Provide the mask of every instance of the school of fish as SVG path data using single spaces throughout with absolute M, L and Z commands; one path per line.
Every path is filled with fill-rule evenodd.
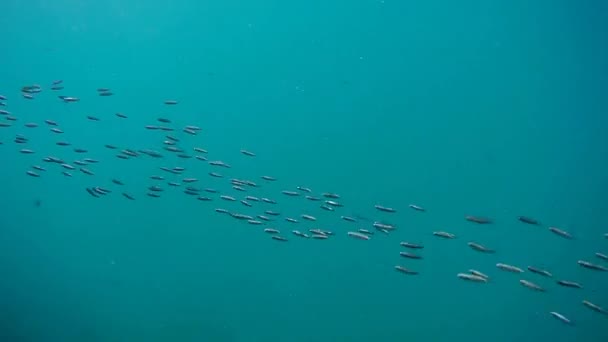
M 235 194 L 221 194 L 217 189 L 195 186 L 200 180 L 193 175 L 187 175 L 189 168 L 180 166 L 162 166 L 148 177 L 155 183 L 139 192 L 123 190 L 128 187 L 117 174 L 113 179 L 103 181 L 105 185 L 85 187 L 82 194 L 96 198 L 115 195 L 121 196 L 127 201 L 143 200 L 141 197 L 160 198 L 165 190 L 172 188 L 182 188 L 184 194 L 202 202 L 211 202 L 218 199 L 226 205 L 215 208 L 215 212 L 261 228 L 260 233 L 269 234 L 269 240 L 287 244 L 291 239 L 325 240 L 338 238 L 342 235 L 355 240 L 370 241 L 376 233 L 390 235 L 398 226 L 381 220 L 374 221 L 359 217 L 336 214 L 339 219 L 353 224 L 353 230 L 338 233 L 320 228 L 283 230 L 272 227 L 280 218 L 289 224 L 296 224 L 302 221 L 313 223 L 318 219 L 310 213 L 303 213 L 298 217 L 283 217 L 278 209 L 260 209 L 256 216 L 241 213 L 235 208 L 238 201 L 243 208 L 265 207 L 277 207 L 279 196 L 296 197 L 319 203 L 319 209 L 337 213 L 343 205 L 340 194 L 332 192 L 316 192 L 302 185 L 284 190 L 274 198 L 249 195 L 269 182 L 278 182 L 280 178 L 275 175 L 259 175 L 252 179 L 240 179 L 225 177 L 222 172 L 232 168 L 229 162 L 221 160 L 208 160 L 208 150 L 195 146 L 188 148 L 190 138 L 202 132 L 202 127 L 193 124 L 175 128 L 170 118 L 161 117 L 140 129 L 159 132 L 159 150 L 130 148 L 106 144 L 105 148 L 115 151 L 115 157 L 124 160 L 143 158 L 168 158 L 172 155 L 186 163 L 190 159 L 206 163 L 211 167 L 208 176 L 219 182 L 229 181 Z M 41 155 L 24 174 L 34 178 L 41 178 L 50 173 L 58 173 L 66 177 L 73 177 L 80 174 L 86 177 L 95 177 L 95 165 L 103 161 L 89 156 L 87 148 L 73 147 L 71 142 L 62 139 L 64 133 L 59 122 L 52 118 L 43 118 L 41 122 L 31 122 L 19 123 L 19 115 L 10 111 L 10 98 L 0 94 L 0 145 L 4 144 L 7 137 L 12 136 L 20 154 L 37 156 L 38 152 L 28 147 L 27 130 L 46 126 L 50 134 L 57 135 L 56 145 L 62 149 L 60 155 Z M 555 285 L 584 291 L 584 285 L 572 280 L 558 279 L 548 270 L 531 265 L 521 267 L 505 263 L 497 263 L 495 268 L 513 274 L 519 281 L 520 285 L 533 291 L 543 293 L 551 291 L 538 284 L 552 278 Z M 597 252 L 589 260 L 576 260 L 577 266 L 599 274 L 608 271 L 608 254 Z M 406 260 L 419 260 L 424 258 L 420 252 L 425 246 L 417 242 L 401 241 L 399 255 Z M 454 275 L 459 279 L 473 283 L 490 284 L 490 277 L 481 271 L 470 269 Z M 62 80 L 51 81 L 48 89 L 57 95 L 57 100 L 70 105 L 78 105 L 79 97 L 62 95 L 64 88 Z M 34 100 L 44 90 L 40 84 L 22 86 L 20 93 L 25 100 Z M 581 296 L 581 304 L 594 312 L 608 317 L 608 309 Z M 492 254 L 497 252 L 492 248 L 473 241 L 468 241 L 467 246 L 476 252 Z M 419 275 L 419 270 L 408 265 L 394 265 L 396 272 L 411 276 Z M 574 320 L 559 311 L 552 311 L 547 314 L 566 325 L 574 325 Z M 575 240 L 574 236 L 564 229 L 548 226 L 547 231 L 561 238 Z M 475 224 L 493 224 L 493 219 L 477 216 L 464 216 L 465 220 Z M 543 227 L 542 223 L 534 218 L 526 216 L 513 217 L 522 224 Z M 435 231 L 428 234 L 439 239 L 457 240 L 456 235 L 447 231 Z M 393 214 L 402 209 L 377 204 L 373 206 L 379 214 Z M 115 95 L 110 88 L 97 88 L 97 96 L 106 97 Z M 428 209 L 416 204 L 409 204 L 408 209 L 424 214 Z M 244 158 L 256 158 L 256 153 L 242 148 L 240 152 Z M 179 102 L 173 98 L 161 101 L 166 106 L 176 106 Z M 128 119 L 127 115 L 118 112 L 114 114 L 116 120 Z M 92 115 L 82 115 L 88 120 L 95 122 L 102 119 Z M 608 240 L 608 232 L 602 237 Z M 10 153 L 6 149 L 1 153 Z

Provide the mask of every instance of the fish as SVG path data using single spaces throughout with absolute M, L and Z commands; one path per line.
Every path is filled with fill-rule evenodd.
M 33 171 L 29 170 L 25 173 L 28 175 L 32 177 L 38 178 L 39 176 L 40 178 L 40 174 L 37 173 Z
M 241 149 L 240 151 L 243 155 L 251 157 L 255 157 L 256 155 L 256 154 L 252 152 L 247 150 Z
M 559 236 L 563 237 L 567 239 L 573 239 L 573 236 L 569 233 L 565 231 L 555 227 L 549 227 L 548 230 Z
M 489 254 L 495 253 L 495 251 L 477 243 L 473 242 L 468 242 L 468 246 L 472 249 L 480 252 L 487 253 L 491 253 Z
M 583 300 L 582 303 L 584 305 L 592 310 L 605 315 L 608 315 L 608 311 L 605 309 L 587 300 Z
M 365 218 L 354 214 L 359 210 L 348 203 L 356 193 L 358 184 L 354 182 L 349 183 L 349 196 L 335 192 L 322 192 L 321 184 L 337 184 L 335 178 L 309 185 L 313 188 L 296 185 L 305 184 L 305 180 L 299 180 L 294 184 L 294 177 L 277 174 L 273 176 L 268 164 L 264 165 L 264 158 L 249 150 L 233 147 L 229 155 L 238 160 L 234 167 L 229 164 L 230 160 L 222 161 L 221 151 L 209 151 L 195 145 L 207 140 L 210 148 L 222 144 L 222 140 L 212 140 L 223 137 L 221 132 L 215 132 L 207 137 L 203 137 L 204 130 L 193 122 L 182 122 L 194 116 L 186 114 L 196 107 L 167 107 L 178 104 L 177 100 L 165 99 L 153 100 L 152 106 L 137 106 L 144 111 L 137 118 L 120 113 L 108 106 L 121 103 L 108 99 L 102 100 L 99 96 L 115 96 L 111 88 L 97 88 L 98 98 L 88 90 L 81 104 L 69 104 L 69 106 L 93 106 L 79 109 L 71 108 L 66 112 L 67 103 L 80 102 L 79 98 L 62 95 L 63 82 L 56 80 L 50 88 L 54 92 L 35 84 L 16 88 L 18 107 L 6 107 L 12 103 L 0 102 L 0 127 L 5 127 L 2 131 L 7 133 L 2 138 L 4 151 L 13 138 L 11 131 L 40 133 L 27 137 L 19 133 L 13 137 L 17 148 L 7 151 L 18 154 L 20 159 L 37 158 L 36 154 L 29 156 L 19 154 L 40 153 L 40 149 L 46 147 L 57 150 L 63 159 L 51 156 L 43 157 L 44 168 L 35 164 L 41 161 L 24 160 L 8 166 L 24 166 L 25 180 L 37 183 L 42 181 L 61 182 L 60 186 L 69 194 L 73 194 L 72 187 L 85 190 L 88 194 L 77 192 L 74 201 L 85 200 L 89 205 L 100 204 L 96 211 L 103 211 L 106 204 L 91 202 L 107 200 L 117 195 L 131 201 L 137 199 L 140 203 L 130 209 L 140 214 L 152 217 L 183 214 L 182 209 L 195 220 L 206 218 L 208 204 L 202 202 L 222 203 L 223 208 L 211 208 L 220 215 L 216 220 L 226 220 L 225 227 L 234 233 L 242 235 L 250 243 L 269 243 L 269 237 L 278 242 L 286 242 L 293 239 L 292 243 L 261 248 L 284 248 L 285 253 L 299 253 L 314 250 L 323 263 L 328 251 L 357 245 L 366 243 L 350 241 L 354 239 L 394 248 L 400 255 L 398 261 L 409 265 L 396 265 L 393 272 L 410 275 L 418 275 L 420 270 L 406 268 L 417 263 L 422 267 L 435 267 L 420 259 L 427 259 L 434 255 L 440 258 L 452 258 L 449 250 L 445 256 L 435 254 L 438 241 L 433 241 L 425 247 L 424 239 L 415 243 L 416 234 L 429 234 L 408 225 L 417 225 L 421 222 L 396 222 L 402 210 L 412 210 L 422 213 L 427 212 L 427 208 L 414 204 L 409 204 L 407 209 L 401 209 L 403 203 L 390 207 L 378 204 L 390 200 L 380 198 L 362 207 L 370 214 Z M 526 272 L 535 274 L 528 276 L 522 275 L 517 278 L 522 286 L 535 291 L 551 291 L 551 285 L 546 285 L 537 277 L 551 278 L 550 282 L 556 281 L 553 287 L 583 288 L 580 284 L 570 281 L 554 279 L 551 273 L 543 269 L 528 265 Z M 103 154 L 109 151 L 98 151 L 104 141 L 95 143 L 94 138 L 105 134 L 106 129 L 111 129 L 106 133 L 127 135 L 127 140 L 117 140 L 115 145 L 105 144 L 105 148 L 113 150 L 108 155 L 121 159 L 122 165 L 106 165 Z M 32 114 L 38 107 L 27 109 L 33 103 L 21 99 L 19 93 L 27 99 L 45 100 L 48 92 L 55 103 L 49 103 L 49 108 L 42 107 L 50 113 L 61 113 L 61 123 Z M 572 235 L 563 229 L 540 224 L 535 218 L 512 215 L 522 223 L 546 227 L 554 234 L 567 239 L 572 239 Z M 458 273 L 452 271 L 459 279 L 471 282 L 489 283 L 489 276 L 474 269 Z M 596 265 L 588 261 L 579 260 L 579 267 L 606 272 L 608 258 L 607 254 L 595 253 Z M 487 213 L 488 217 L 461 214 L 461 219 L 477 224 L 493 224 L 492 213 Z M 466 241 L 469 249 L 485 253 L 494 253 L 494 250 L 472 240 L 479 239 L 472 237 Z M 379 241 L 387 238 L 382 234 L 405 235 L 412 241 L 401 241 L 398 248 L 395 240 Z M 523 269 L 510 265 L 498 263 L 496 267 L 504 271 L 524 274 Z M 448 232 L 431 230 L 434 237 L 449 239 L 455 239 L 456 235 Z M 590 310 L 605 312 L 601 307 L 584 299 L 583 304 Z M 79 130 L 78 123 L 85 120 L 102 121 L 96 124 L 86 121 L 79 134 L 71 135 L 73 129 Z M 331 240 L 328 246 L 307 246 L 314 240 Z M 401 280 L 393 279 L 393 281 L 423 281 L 416 286 L 424 286 L 428 279 L 409 278 Z M 148 198 L 140 198 L 144 193 L 151 198 L 162 198 L 158 204 L 147 203 Z M 569 319 L 554 311 L 551 315 L 564 322 L 571 323 Z M 161 166 L 172 160 L 178 160 L 183 166 Z M 165 114 L 150 113 L 147 107 L 154 111 L 154 106 L 161 107 Z M 390 223 L 380 219 L 388 216 L 395 216 L 395 222 Z M 318 224 L 332 226 L 333 231 L 314 227 Z M 179 211 L 170 211 L 168 207 L 174 201 Z M 256 234 L 266 237 L 259 241 L 247 234 Z M 319 165 L 314 171 L 322 172 L 323 168 L 332 165 Z M 299 165 L 287 165 L 287 171 L 295 170 Z M 511 247 L 518 251 L 519 246 L 506 244 L 500 248 Z M 56 173 L 62 173 L 67 178 L 55 179 Z M 287 222 L 295 223 L 290 229 L 284 229 Z M 458 241 L 454 241 L 454 248 L 463 248 Z M 105 101 L 104 106 L 96 106 L 95 101 Z M 484 260 L 477 259 L 478 267 L 483 267 Z M 355 198 L 355 203 L 363 203 L 364 198 Z M 214 227 L 203 227 L 201 234 Z M 462 253 L 467 251 L 455 249 L 454 253 Z M 147 135 L 140 140 L 137 133 Z M 96 114 L 85 110 L 103 111 Z M 83 158 L 90 155 L 101 159 Z M 126 178 L 131 172 L 136 178 Z M 291 210 L 286 206 L 282 202 L 289 202 Z M 425 213 L 419 219 L 429 218 Z M 36 181 L 27 177 L 40 177 Z M 164 172 L 153 171 L 158 167 Z M 224 144 L 228 149 L 233 144 Z M 551 260 L 553 255 L 544 255 Z M 571 291 L 560 288 L 556 291 Z M 217 123 L 212 119 L 211 127 Z M 370 245 L 359 247 L 370 249 Z M 95 199 L 88 201 L 88 195 Z M 499 277 L 513 277 L 504 274 Z M 5 97 L 0 96 L 0 100 L 5 101 Z M 291 230 L 294 226 L 301 230 Z M 250 179 L 231 177 L 250 177 Z M 293 197 L 288 200 L 282 196 Z M 78 137 L 86 139 L 77 141 Z M 275 210 L 266 210 L 271 207 Z M 213 224 L 212 220 L 206 223 Z
M 608 271 L 608 268 L 605 267 L 601 265 L 594 264 L 590 262 L 582 260 L 578 260 L 577 263 L 581 266 L 585 268 L 594 270 L 599 271 Z
M 601 253 L 597 252 L 596 254 L 595 252 L 595 256 L 603 260 L 608 261 L 608 255 Z
M 566 324 L 571 325 L 573 324 L 571 320 L 567 318 L 563 315 L 557 312 L 552 311 L 550 313 L 552 316 Z
M 400 252 L 400 256 L 405 257 L 403 258 L 416 259 L 422 259 L 422 256 L 407 252 Z
M 442 231 L 436 231 L 432 233 L 434 234 L 432 235 L 439 237 L 447 239 L 453 239 L 457 237 L 454 234 Z
M 490 224 L 494 222 L 490 219 L 485 217 L 471 216 L 465 216 L 465 220 L 467 220 L 467 221 L 479 224 Z
M 375 208 L 379 211 L 389 213 L 395 213 L 397 212 L 396 209 L 388 207 L 386 207 L 379 205 L 375 205 Z
M 540 225 L 540 222 L 535 219 L 529 217 L 523 216 L 518 216 L 518 220 L 524 223 L 534 225 Z
M 407 242 L 400 242 L 400 245 L 406 248 L 415 249 L 423 249 L 424 247 L 423 245 Z
M 266 176 L 261 176 L 262 179 L 268 181 L 274 181 L 278 180 L 274 177 L 265 175 Z
M 489 276 L 479 271 L 473 269 L 469 269 L 469 273 L 471 273 L 473 275 L 484 278 L 489 281 Z
M 86 190 L 90 195 L 94 197 L 99 198 L 99 195 L 91 188 L 86 188 Z
M 377 221 L 372 224 L 372 226 L 375 228 L 381 230 L 381 229 L 385 230 L 389 230 L 389 231 L 397 229 L 396 228 L 396 227 L 390 224 L 383 223 L 378 221 Z
M 328 200 L 326 200 L 325 203 L 330 206 L 335 207 L 341 207 L 344 206 L 340 203 L 336 201 Z
M 272 228 L 266 228 L 265 227 L 264 232 L 271 234 L 280 234 L 280 231 L 276 229 Z
M 502 263 L 498 263 L 497 262 L 496 267 L 502 270 L 515 273 L 522 273 L 524 272 L 521 268 L 511 265 Z
M 401 273 L 409 275 L 418 275 L 419 273 L 418 271 L 414 271 L 399 265 L 395 265 L 397 266 L 394 266 L 395 270 Z
M 309 235 L 308 235 L 297 230 L 292 230 L 292 234 L 293 234 L 299 237 L 305 238 L 309 238 Z
M 482 276 L 474 274 L 462 273 L 458 273 L 457 276 L 458 278 L 469 281 L 481 283 L 487 283 L 488 281 L 488 279 Z
M 534 273 L 547 277 L 552 277 L 552 274 L 546 270 L 542 269 L 532 266 L 528 266 L 527 268 L 530 272 Z
M 347 234 L 350 237 L 352 237 L 356 239 L 363 240 L 370 240 L 370 236 L 368 235 L 363 234 L 359 232 L 348 231 Z
M 563 280 L 557 280 L 556 283 L 561 286 L 565 287 L 576 288 L 582 289 L 583 287 L 579 283 L 571 281 Z
M 541 292 L 545 292 L 546 290 L 538 285 L 532 282 L 522 279 L 519 281 L 521 285 L 530 289 Z
M 413 204 L 409 204 L 409 208 L 413 209 L 414 210 L 422 212 L 426 212 L 426 209 L 418 205 Z

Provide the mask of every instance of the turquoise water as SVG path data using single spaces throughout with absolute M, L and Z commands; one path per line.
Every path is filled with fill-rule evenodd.
M 608 274 L 578 267 L 580 259 L 608 266 L 593 253 L 608 253 L 606 220 L 608 179 L 608 105 L 605 94 L 608 83 L 608 5 L 601 1 L 264 1 L 7 1 L 2 2 L 0 93 L 8 98 L 5 108 L 17 121 L 0 116 L 11 127 L 0 127 L 0 209 L 0 341 L 520 341 L 607 341 L 608 317 L 581 305 L 583 298 L 608 309 Z M 159 174 L 171 181 L 197 176 L 196 187 L 210 187 L 240 199 L 246 195 L 275 199 L 279 204 L 253 203 L 252 208 L 218 199 L 204 202 L 150 177 Z M 267 226 L 279 229 L 289 242 L 274 241 L 260 228 L 215 212 L 216 207 L 254 216 L 269 208 L 283 214 Z M 162 149 L 167 132 L 181 139 L 179 145 L 192 154 L 194 145 L 208 150 L 208 159 L 229 162 L 231 169 L 217 169 L 198 159 L 182 159 Z M 344 207 L 329 212 L 319 209 L 319 203 L 280 194 L 299 186 L 339 194 Z M 92 177 L 75 170 L 71 178 L 61 175 L 62 167 L 41 161 L 49 154 L 70 162 L 87 157 L 101 161 L 89 167 Z M 347 238 L 346 231 L 370 227 L 376 219 L 398 225 L 388 236 L 377 231 L 368 242 Z M 163 152 L 162 160 L 143 156 L 122 161 L 105 144 L 136 150 L 151 149 Z M 554 280 L 529 273 L 511 274 L 494 267 L 498 263 L 547 268 Z M 401 240 L 424 244 L 423 260 L 409 260 L 399 256 Z M 289 232 L 317 227 L 336 233 L 326 241 L 298 238 Z M 490 276 L 488 284 L 467 283 L 455 276 L 474 267 Z M 229 178 L 248 179 L 260 184 L 243 194 L 230 188 Z M 170 118 L 175 132 L 145 130 L 160 117 Z M 466 247 L 472 240 L 496 249 L 496 254 L 481 254 Z M 21 87 L 36 84 L 43 88 L 31 101 L 21 96 Z M 463 220 L 466 215 L 490 216 L 495 224 L 477 225 Z M 533 281 L 548 290 L 543 294 L 518 285 L 519 278 Z M 576 237 L 570 241 L 548 232 L 547 226 L 558 226 Z M 84 189 L 99 186 L 114 191 L 95 199 Z M 560 288 L 555 279 L 578 281 L 584 289 Z M 455 240 L 441 240 L 431 234 L 441 229 L 458 235 Z M 38 179 L 25 175 L 33 164 L 47 168 Z M 180 131 L 184 125 L 199 125 L 203 130 L 195 137 Z M 160 199 L 145 196 L 149 185 L 163 186 Z M 521 215 L 537 218 L 543 226 L 525 225 L 515 219 Z M 162 167 L 186 167 L 183 176 L 163 173 Z M 45 120 L 55 120 L 65 134 L 50 133 Z M 557 310 L 575 323 L 568 326 L 549 315 Z M 415 277 L 394 271 L 397 264 L 420 272 Z M 369 218 L 354 224 L 340 219 L 341 214 Z M 80 102 L 63 104 L 56 95 L 76 96 Z M 377 212 L 376 203 L 397 209 L 395 214 Z M 114 96 L 98 97 L 96 88 L 110 87 Z M 52 80 L 63 80 L 63 91 L 50 91 Z M 313 224 L 300 219 L 303 213 L 318 217 Z M 27 145 L 13 142 L 17 134 L 28 137 Z M 424 214 L 410 209 L 409 203 L 426 207 Z M 241 155 L 240 148 L 256 152 L 254 158 Z M 168 98 L 180 101 L 175 107 L 162 104 Z M 263 182 L 262 175 L 276 176 L 277 182 Z M 72 152 L 73 147 L 88 149 L 84 156 Z M 222 172 L 224 179 L 207 176 L 210 171 Z M 282 220 L 285 216 L 299 218 L 296 225 Z M 70 148 L 54 145 L 59 140 L 74 144 Z M 137 200 L 129 201 L 119 193 L 130 192 Z M 110 182 L 113 177 L 125 182 L 122 188 Z M 23 147 L 37 152 L 29 155 L 18 153 Z M 28 121 L 40 126 L 26 129 Z

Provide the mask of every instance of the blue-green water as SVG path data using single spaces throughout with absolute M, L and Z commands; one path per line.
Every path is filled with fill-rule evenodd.
M 608 33 L 608 5 L 601 1 L 267 1 L 79 1 L 5 0 L 1 5 L 0 93 L 8 98 L 3 108 L 16 118 L 10 127 L 0 127 L 0 276 L 0 341 L 460 341 L 605 341 L 608 337 L 608 317 L 581 305 L 583 298 L 608 309 L 608 272 L 595 272 L 576 265 L 580 259 L 608 266 L 593 253 L 608 253 L 607 227 L 608 153 Z M 184 177 L 199 177 L 198 187 L 211 187 L 240 199 L 246 195 L 276 199 L 277 205 L 256 203 L 250 208 L 215 198 L 205 203 L 148 177 L 158 174 L 178 182 Z M 181 159 L 161 148 L 166 132 L 145 130 L 144 125 L 157 125 L 157 117 L 169 117 L 188 154 L 195 145 L 208 150 L 208 160 L 223 160 L 233 167 L 219 170 L 198 159 Z M 271 240 L 260 228 L 214 212 L 219 207 L 254 216 L 269 208 L 284 214 L 269 225 L 282 231 L 288 243 Z M 398 225 L 388 236 L 378 232 L 367 242 L 348 238 L 345 231 L 371 227 L 371 222 L 350 223 L 339 219 L 339 215 L 357 215 Z M 315 193 L 336 192 L 344 206 L 331 213 L 319 209 L 319 203 L 280 194 L 297 186 L 310 187 Z M 61 175 L 62 167 L 41 161 L 49 154 L 69 162 L 86 157 L 98 159 L 92 177 L 75 170 L 71 178 Z M 163 151 L 164 158 L 119 159 L 103 145 Z M 498 263 L 548 268 L 555 280 L 529 273 L 509 274 L 494 267 Z M 399 241 L 424 243 L 423 260 L 401 259 Z M 329 229 L 336 234 L 326 241 L 296 238 L 290 230 Z M 465 282 L 455 275 L 473 267 L 491 276 L 488 284 Z M 244 194 L 231 189 L 228 178 L 250 179 L 261 185 Z M 20 87 L 39 83 L 44 90 L 31 101 L 22 97 Z M 469 240 L 495 248 L 496 254 L 481 254 L 466 247 Z M 492 217 L 494 225 L 476 225 L 463 219 L 467 214 Z M 289 224 L 283 216 L 315 215 L 318 222 Z M 112 194 L 93 199 L 84 189 L 96 186 L 112 189 Z M 517 283 L 525 278 L 547 288 L 546 293 L 534 292 Z M 555 225 L 575 235 L 573 240 L 562 239 L 546 229 Z M 147 187 L 159 183 L 165 190 L 159 199 L 145 196 Z M 581 282 L 583 290 L 556 286 L 555 278 Z M 543 227 L 524 225 L 515 219 L 521 214 L 539 219 Z M 162 173 L 161 167 L 186 166 L 184 176 Z M 24 174 L 33 164 L 47 168 L 38 179 Z M 455 240 L 441 240 L 431 235 L 441 229 L 458 235 Z M 203 131 L 194 137 L 180 131 L 184 125 L 199 125 Z M 43 120 L 56 120 L 65 134 L 52 134 Z M 558 311 L 574 321 L 571 327 L 550 316 L 549 311 Z M 415 277 L 393 270 L 398 264 L 421 272 Z M 375 211 L 376 203 L 398 209 L 394 215 Z M 110 87 L 116 95 L 102 98 L 95 91 L 101 87 Z M 50 91 L 52 80 L 63 79 L 65 90 Z M 78 96 L 78 103 L 62 103 L 56 95 Z M 412 202 L 428 209 L 424 214 L 407 208 Z M 13 142 L 18 133 L 30 139 L 26 145 Z M 210 170 L 225 174 L 224 180 L 207 176 Z M 240 154 L 240 148 L 256 152 L 254 159 Z M 73 146 L 89 150 L 85 156 L 72 152 Z M 277 182 L 262 182 L 263 174 L 279 178 Z M 120 195 L 124 190 L 137 198 L 130 202 Z M 180 100 L 176 107 L 162 104 L 166 99 Z M 37 152 L 28 156 L 18 152 L 24 147 Z M 54 145 L 59 140 L 74 144 L 69 148 Z M 122 188 L 110 182 L 113 177 L 125 182 Z M 101 118 L 97 123 L 86 119 L 88 114 Z M 39 123 L 39 128 L 25 128 L 27 122 Z

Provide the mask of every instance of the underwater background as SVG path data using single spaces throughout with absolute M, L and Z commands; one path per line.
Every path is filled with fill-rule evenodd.
M 608 1 L 495 1 L 295 0 L 150 1 L 5 0 L 1 2 L 0 94 L 6 97 L 3 108 L 16 118 L 0 130 L 0 341 L 7 341 L 295 341 L 608 341 L 608 316 L 580 304 L 584 299 L 608 309 L 608 273 L 579 267 L 577 259 L 608 266 L 593 253 L 608 254 L 608 97 Z M 237 202 L 199 201 L 177 189 L 166 188 L 159 199 L 145 196 L 159 167 L 183 166 L 200 184 L 236 197 L 228 178 L 252 179 L 261 185 L 249 194 L 277 200 L 277 205 L 246 208 Z M 203 129 L 194 137 L 178 131 L 189 151 L 196 145 L 208 151 L 208 159 L 228 162 L 224 180 L 206 176 L 213 168 L 198 160 L 173 157 L 121 159 L 105 143 L 124 148 L 161 150 L 164 133 L 145 130 L 160 117 L 169 117 L 176 125 L 197 125 Z M 280 229 L 289 242 L 273 241 L 262 229 L 214 212 L 219 207 L 259 214 L 269 208 L 300 220 L 295 226 L 280 217 L 266 226 Z M 43 163 L 42 157 L 81 158 L 70 150 L 54 145 L 60 139 L 89 150 L 87 156 L 98 160 L 92 177 L 75 171 L 65 178 L 60 167 Z M 344 206 L 333 212 L 319 210 L 319 203 L 280 194 L 299 186 L 338 194 Z M 348 238 L 347 231 L 370 227 L 373 221 L 386 221 L 398 227 L 388 235 L 377 232 L 367 241 Z M 521 276 L 496 269 L 496 262 L 549 269 L 556 280 L 525 273 Z M 423 261 L 400 258 L 400 240 L 425 244 Z M 318 227 L 335 232 L 327 241 L 296 238 L 290 231 Z M 486 284 L 467 282 L 455 276 L 474 267 L 492 279 Z M 466 241 L 479 241 L 497 252 L 483 255 L 466 247 Z M 32 100 L 21 95 L 21 87 L 39 84 L 43 90 Z M 97 185 L 113 190 L 101 199 L 91 196 L 84 190 Z M 464 219 L 467 214 L 491 217 L 494 224 L 477 225 Z M 544 294 L 519 285 L 518 279 L 528 279 L 548 289 Z M 56 120 L 65 133 L 61 137 L 50 133 L 43 120 Z M 548 226 L 561 227 L 576 238 L 568 240 L 546 230 Z M 582 290 L 556 286 L 557 278 L 580 282 Z M 113 179 L 118 177 L 136 200 L 125 200 Z M 441 240 L 431 233 L 442 230 L 456 234 L 456 240 Z M 48 169 L 37 178 L 25 174 L 34 164 Z M 517 216 L 535 217 L 543 226 L 522 224 Z M 416 276 L 394 271 L 396 264 L 418 271 Z M 551 317 L 552 310 L 572 320 L 570 325 Z M 110 87 L 114 96 L 98 96 L 96 88 Z M 55 80 L 63 80 L 61 93 L 48 90 Z M 56 96 L 78 96 L 79 102 L 65 103 Z M 341 214 L 362 218 L 355 224 L 340 219 Z M 374 205 L 396 208 L 396 213 L 379 212 Z M 300 214 L 314 215 L 318 222 L 302 222 Z M 29 140 L 23 147 L 13 141 L 20 134 Z M 422 205 L 427 212 L 411 210 L 408 204 Z M 276 182 L 262 182 L 263 174 L 278 178 Z M 253 158 L 241 154 L 240 149 L 256 152 Z M 180 101 L 173 107 L 162 102 L 170 99 Z M 23 126 L 26 122 L 38 122 L 36 129 Z M 36 153 L 18 153 L 24 147 Z

